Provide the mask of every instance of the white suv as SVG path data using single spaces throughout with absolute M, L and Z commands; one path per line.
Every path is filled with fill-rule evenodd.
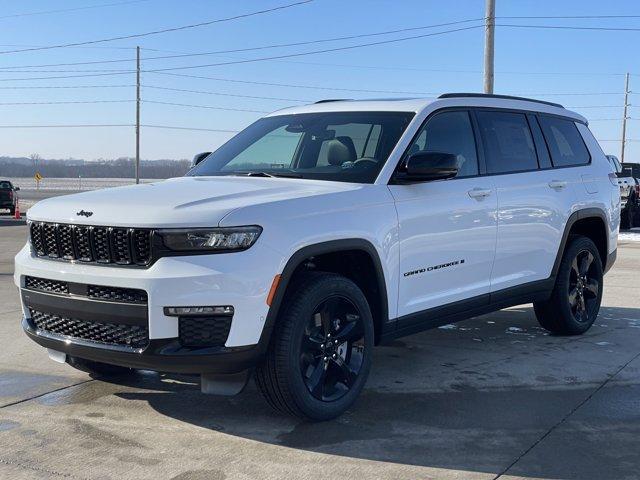
M 257 121 L 197 164 L 185 177 L 155 183 L 82 193 L 43 201 L 29 210 L 30 240 L 15 259 L 15 282 L 21 291 L 24 331 L 54 359 L 97 374 L 122 373 L 135 369 L 200 374 L 204 392 L 233 394 L 243 388 L 251 371 L 260 390 L 275 409 L 313 420 L 333 418 L 351 406 L 365 384 L 371 366 L 373 346 L 406 335 L 517 304 L 532 302 L 541 325 L 556 334 L 581 334 L 588 330 L 599 312 L 604 276 L 615 260 L 620 213 L 619 188 L 613 170 L 582 117 L 556 104 L 498 95 L 446 94 L 434 100 L 327 101 L 278 111 Z

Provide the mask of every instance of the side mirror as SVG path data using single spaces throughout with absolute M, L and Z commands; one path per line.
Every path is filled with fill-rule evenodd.
M 16 186 L 14 189 L 15 191 L 19 191 L 20 189 L 21 188 Z
M 421 151 L 410 155 L 400 167 L 397 179 L 401 183 L 408 183 L 447 179 L 455 177 L 458 173 L 460 167 L 457 155 L 443 152 L 429 151 Z
M 209 156 L 212 152 L 203 152 L 195 155 L 191 163 L 191 168 L 195 167 L 197 165 L 202 162 L 205 158 Z

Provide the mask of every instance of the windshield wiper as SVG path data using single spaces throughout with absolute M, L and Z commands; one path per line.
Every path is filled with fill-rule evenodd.
M 288 178 L 302 178 L 301 174 L 291 172 L 283 173 L 270 173 L 263 171 L 251 171 L 249 172 L 235 172 L 231 175 L 245 176 L 254 177 L 268 177 L 275 178 L 273 177 Z

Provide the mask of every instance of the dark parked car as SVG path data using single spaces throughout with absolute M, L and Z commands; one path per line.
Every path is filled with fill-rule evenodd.
M 14 186 L 10 181 L 4 180 L 0 180 L 0 209 L 8 209 L 10 214 L 13 215 L 18 201 L 17 191 L 20 191 L 19 187 Z

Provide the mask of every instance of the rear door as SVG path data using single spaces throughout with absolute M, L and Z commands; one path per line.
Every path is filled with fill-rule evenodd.
M 457 155 L 462 167 L 456 178 L 406 185 L 388 185 L 395 199 L 399 219 L 400 273 L 398 312 L 399 317 L 405 316 L 398 328 L 410 328 L 412 322 L 421 323 L 421 318 L 406 318 L 406 316 L 436 307 L 473 298 L 479 303 L 488 303 L 491 269 L 495 252 L 497 202 L 492 178 L 481 176 L 481 158 L 478 153 L 471 116 L 468 110 L 447 110 L 431 115 L 408 149 L 407 155 L 422 150 L 445 152 Z
M 496 292 L 512 287 L 548 278 L 551 272 L 573 201 L 576 180 L 563 169 L 553 169 L 549 153 L 536 116 L 525 112 L 498 110 L 479 110 L 475 112 L 483 142 L 488 175 L 494 178 L 497 194 L 497 235 L 496 254 L 491 277 L 491 291 Z

